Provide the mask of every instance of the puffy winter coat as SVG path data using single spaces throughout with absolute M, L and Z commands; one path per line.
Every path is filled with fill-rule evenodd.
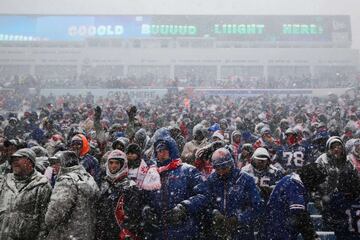
M 26 180 L 16 180 L 14 174 L 10 173 L 0 179 L 0 240 L 28 240 L 43 239 L 45 231 L 44 224 L 44 217 L 51 193 L 51 187 L 46 177 L 36 171 Z
M 230 217 L 235 216 L 238 222 L 239 228 L 234 230 L 234 232 L 231 236 L 231 239 L 254 239 L 253 223 L 254 223 L 262 212 L 264 208 L 264 204 L 261 199 L 260 192 L 256 185 L 253 177 L 242 171 L 236 168 L 232 169 L 229 177 L 225 180 L 220 179 L 218 174 L 213 173 L 205 183 L 206 186 L 207 200 L 210 205 L 211 210 L 216 209 L 220 211 L 225 217 Z
M 198 228 L 199 224 L 197 217 L 197 213 L 204 207 L 205 201 L 205 196 L 198 190 L 197 185 L 202 183 L 201 174 L 196 168 L 188 164 L 182 163 L 174 169 L 164 171 L 160 173 L 161 183 L 161 189 L 159 190 L 146 192 L 147 198 L 146 203 L 153 209 L 159 220 L 158 227 L 153 229 L 149 232 L 150 236 L 150 239 L 194 239 L 198 236 L 199 230 Z M 170 210 L 180 203 L 185 206 L 187 213 L 187 220 L 177 225 L 171 225 L 166 220 L 166 211 Z M 179 155 L 176 142 L 165 132 L 156 138 L 155 147 L 158 141 L 163 141 L 167 144 L 170 154 L 170 158 L 169 163 L 174 160 L 178 159 Z
M 337 140 L 337 138 L 333 137 L 329 139 L 326 145 L 326 152 L 319 156 L 316 162 L 320 165 L 326 170 L 327 174 L 326 181 L 318 187 L 318 190 L 315 197 L 315 203 L 317 207 L 321 210 L 327 202 L 330 194 L 334 192 L 334 191 L 338 185 L 340 173 L 345 172 L 351 172 L 356 173 L 357 171 L 355 167 L 351 161 L 345 157 L 345 153 L 343 159 L 339 159 L 337 160 L 333 158 L 329 153 L 330 146 L 333 142 Z M 343 146 L 344 150 L 346 148 Z
M 135 182 L 125 178 L 116 182 L 112 182 L 109 178 L 105 177 L 102 182 L 100 187 L 101 195 L 98 202 L 97 209 L 96 240 L 111 240 L 119 239 L 119 235 L 122 228 L 126 229 L 137 236 L 141 236 L 141 218 L 142 204 L 143 204 L 140 191 L 137 187 Z M 116 213 L 117 207 L 123 209 L 124 218 L 123 221 L 118 223 L 116 217 Z M 122 203 L 122 207 L 118 205 Z
M 89 240 L 95 238 L 95 232 L 96 210 L 95 205 L 99 195 L 99 189 L 92 176 L 80 165 L 66 168 L 62 167 L 58 177 L 54 188 L 45 218 L 45 222 L 49 232 L 48 239 L 50 240 L 54 239 L 58 240 L 65 239 Z

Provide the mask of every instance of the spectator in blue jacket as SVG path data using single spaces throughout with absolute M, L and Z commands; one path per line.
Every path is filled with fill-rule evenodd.
M 179 152 L 175 141 L 170 137 L 169 132 L 163 129 L 159 129 L 155 135 L 156 137 L 154 145 L 154 155 L 161 181 L 161 189 L 147 192 L 147 201 L 143 211 L 143 217 L 145 224 L 145 230 L 148 239 L 197 239 L 199 234 L 198 223 L 198 214 L 205 204 L 205 196 L 201 194 L 197 186 L 202 182 L 200 172 L 194 167 L 188 164 L 182 163 L 179 157 Z
M 206 186 L 207 200 L 209 204 L 213 227 L 212 239 L 254 239 L 254 234 L 253 225 L 257 218 L 262 213 L 263 205 L 258 187 L 256 186 L 254 178 L 248 174 L 236 168 L 235 167 L 234 160 L 230 151 L 225 148 L 220 148 L 213 153 L 212 160 L 215 171 L 204 184 Z
M 267 204 L 265 214 L 264 223 L 261 230 L 259 239 L 274 240 L 296 240 L 299 234 L 301 234 L 304 240 L 308 240 L 319 239 L 315 231 L 309 214 L 307 211 L 307 205 L 309 201 L 309 193 L 314 190 L 320 184 L 325 181 L 326 175 L 326 171 L 319 165 L 314 162 L 303 167 L 295 172 L 288 175 L 281 179 L 274 189 Z

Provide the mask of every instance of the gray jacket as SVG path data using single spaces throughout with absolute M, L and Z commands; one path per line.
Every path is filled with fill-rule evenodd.
M 80 165 L 77 165 L 72 167 L 62 167 L 56 182 L 45 217 L 45 222 L 49 232 L 47 239 L 69 240 L 70 239 L 77 240 L 84 239 L 94 239 L 95 235 L 95 229 L 96 211 L 95 204 L 99 195 L 99 190 L 97 185 L 92 176 Z
M 44 223 L 44 217 L 51 193 L 51 187 L 46 177 L 35 171 L 30 177 L 25 180 L 17 180 L 12 172 L 0 178 L 0 240 L 25 240 L 44 239 L 45 232 Z

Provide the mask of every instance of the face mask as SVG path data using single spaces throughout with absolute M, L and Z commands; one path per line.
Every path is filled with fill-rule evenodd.
M 138 158 L 134 160 L 128 160 L 128 166 L 130 169 L 134 169 L 139 167 L 141 162 L 141 160 L 142 159 Z

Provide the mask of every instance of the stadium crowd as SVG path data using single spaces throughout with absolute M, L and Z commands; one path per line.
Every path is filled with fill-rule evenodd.
M 359 94 L 338 96 L 331 94 L 324 98 L 304 96 L 288 97 L 264 96 L 240 98 L 194 96 L 188 99 L 183 92 L 170 92 L 164 97 L 132 105 L 130 96 L 118 95 L 96 99 L 92 96 L 34 96 L 26 98 L 21 91 L 11 91 L 2 95 L 2 109 L 11 105 L 14 111 L 4 112 L 0 117 L 0 240 L 35 239 L 256 239 L 289 239 L 296 239 L 300 233 L 304 240 L 319 239 L 308 211 L 308 203 L 313 202 L 322 216 L 327 230 L 335 232 L 337 239 L 360 239 L 359 219 L 360 203 L 360 101 Z
M 312 78 L 307 74 L 295 74 L 269 75 L 267 80 L 259 73 L 256 75 L 230 75 L 224 76 L 220 79 L 209 79 L 200 75 L 177 77 L 174 79 L 167 78 L 165 73 L 162 77 L 157 77 L 156 75 L 149 73 L 143 76 L 127 75 L 129 76 L 112 75 L 105 72 L 103 74 L 99 72 L 93 75 L 83 74 L 78 77 L 74 74 L 51 76 L 51 69 L 42 75 L 15 75 L 11 74 L 0 77 L 0 86 L 4 88 L 33 87 L 35 86 L 40 89 L 63 88 L 71 89 L 80 88 L 86 89 L 113 88 L 125 89 L 134 88 L 148 88 L 171 87 L 175 86 L 180 87 L 194 87 L 213 88 L 230 89 L 234 88 L 239 89 L 294 89 L 319 88 L 342 88 L 359 87 L 359 80 L 352 74 L 339 74 L 334 76 L 326 74 L 319 74 Z

